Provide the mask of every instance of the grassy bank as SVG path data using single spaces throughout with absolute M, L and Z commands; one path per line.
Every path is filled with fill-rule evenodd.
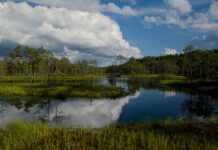
M 98 75 L 50 75 L 49 77 L 45 75 L 29 76 L 0 76 L 0 81 L 3 82 L 17 81 L 17 82 L 21 81 L 19 82 L 35 81 L 39 81 L 46 82 L 49 80 L 62 81 L 81 80 L 85 80 L 96 79 L 100 79 L 104 77 L 106 77 L 106 75 L 104 74 L 100 74 Z
M 104 85 L 92 85 L 94 86 L 88 85 L 60 85 L 50 86 L 46 84 L 44 84 L 36 83 L 32 85 L 28 83 L 23 83 L 25 84 L 1 84 L 0 89 L 0 95 L 4 97 L 30 96 L 37 97 L 53 97 L 60 98 L 75 97 L 96 98 L 112 98 L 121 97 L 127 95 L 127 93 L 122 89 L 114 86 Z
M 172 123 L 168 121 L 164 123 L 139 123 L 133 124 L 117 125 L 106 127 L 102 129 L 89 129 L 79 128 L 75 129 L 53 128 L 45 124 L 37 123 L 33 124 L 25 123 L 18 122 L 12 123 L 5 129 L 0 129 L 0 148 L 3 149 L 13 150 L 20 149 L 57 149 L 55 150 L 64 149 L 78 149 L 82 150 L 93 149 L 135 149 L 164 150 L 197 150 L 214 150 L 218 149 L 218 124 L 216 123 L 205 124 L 199 123 L 180 122 Z
M 81 80 L 89 80 L 94 79 L 92 80 L 99 79 L 109 77 L 111 76 L 106 74 L 91 75 L 87 74 L 88 75 L 53 75 L 49 76 L 49 77 L 45 75 L 29 76 L 0 76 L 0 81 L 2 82 L 19 81 L 25 81 L 23 82 L 32 81 L 42 81 L 47 82 L 48 80 L 61 81 Z M 119 77 L 166 77 L 166 75 L 162 74 L 134 74 L 130 75 L 122 75 Z M 172 79 L 184 79 L 185 77 L 180 75 L 170 74 L 168 74 L 167 77 Z
M 186 90 L 196 91 L 196 92 L 208 94 L 213 96 L 218 97 L 217 90 L 218 92 L 218 80 L 210 80 L 206 81 L 196 80 L 180 79 L 174 79 L 170 80 L 165 80 L 161 81 L 160 85 L 168 86 L 176 88 L 178 88 Z
M 144 77 L 148 77 L 155 78 L 160 77 L 174 79 L 183 79 L 187 78 L 181 75 L 171 74 L 166 75 L 164 74 L 133 74 L 131 75 L 121 75 L 121 77 L 137 77 L 135 78 L 140 77 L 140 78 Z

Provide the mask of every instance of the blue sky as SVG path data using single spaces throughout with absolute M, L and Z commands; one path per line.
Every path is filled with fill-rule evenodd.
M 97 59 L 105 65 L 110 64 L 112 59 L 121 53 L 126 57 L 134 57 L 138 58 L 148 56 L 168 55 L 177 53 L 181 53 L 183 49 L 186 45 L 191 44 L 197 48 L 206 49 L 211 49 L 218 48 L 218 0 L 15 0 L 0 0 L 0 56 L 5 53 L 16 44 L 21 44 L 36 47 L 43 46 L 51 50 L 58 58 L 67 57 L 73 61 L 80 59 Z
M 211 35 L 210 31 L 198 30 L 194 30 L 190 28 L 186 28 L 184 29 L 177 26 L 170 26 L 166 25 L 154 26 L 147 28 L 143 25 L 143 19 L 144 15 L 133 17 L 118 16 L 108 14 L 118 22 L 123 32 L 124 36 L 131 44 L 136 46 L 140 48 L 144 56 L 151 55 L 162 55 L 165 48 L 175 49 L 179 54 L 183 50 L 186 45 L 191 44 L 194 37 L 202 37 L 208 34 L 209 36 Z M 114 1 L 113 0 L 118 6 L 122 7 L 126 5 L 131 5 L 135 9 L 150 9 L 154 8 L 165 9 L 171 9 L 171 6 L 162 0 L 135 0 L 135 4 L 131 4 L 131 2 L 127 0 Z M 192 12 L 190 12 L 190 17 L 195 13 L 199 13 L 201 12 L 206 13 L 213 1 L 211 0 L 198 0 L 200 1 L 193 0 L 188 1 L 192 7 Z M 200 47 L 197 42 L 192 44 L 198 47 L 204 49 L 218 48 L 218 45 L 211 47 L 204 46 Z M 110 2 L 110 0 L 104 0 L 101 2 L 106 3 Z M 216 38 L 213 41 L 218 42 Z

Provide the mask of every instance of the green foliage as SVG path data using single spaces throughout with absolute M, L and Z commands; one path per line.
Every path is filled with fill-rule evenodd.
M 0 60 L 0 76 L 7 74 L 6 73 L 6 66 L 4 61 Z
M 183 52 L 188 53 L 192 52 L 194 49 L 194 48 L 192 45 L 188 45 L 184 48 Z
M 56 75 L 83 74 L 101 74 L 103 69 L 96 67 L 97 63 L 95 60 L 89 62 L 84 60 L 76 62 L 77 63 L 72 64 L 69 60 L 68 58 L 64 58 L 58 59 L 49 51 L 45 49 L 42 47 L 38 49 L 33 48 L 26 46 L 22 46 L 18 45 L 15 49 L 11 50 L 5 58 L 5 62 L 4 66 L 7 70 L 7 74 L 12 75 L 48 75 L 48 76 L 52 75 Z M 2 66 L 0 61 L 0 69 L 1 67 Z M 0 70 L 0 75 L 1 73 L 1 69 Z
M 53 128 L 47 125 L 48 124 L 36 123 L 32 124 L 20 122 L 15 122 L 10 124 L 5 130 L 1 129 L 0 132 L 0 149 L 14 149 L 12 150 L 21 149 L 58 149 L 78 149 L 82 150 L 91 149 L 130 149 L 169 150 L 188 150 L 186 149 L 195 150 L 195 149 L 202 150 L 214 150 L 218 148 L 217 125 L 212 123 L 210 124 L 192 123 L 185 121 L 181 121 L 168 123 L 167 124 L 161 123 L 138 123 L 121 125 L 117 125 L 106 127 L 102 129 L 94 129 L 76 128 L 72 129 L 60 128 Z
M 33 48 L 25 46 L 18 45 L 15 49 L 11 50 L 7 56 L 5 57 L 4 61 L 0 61 L 0 75 L 26 75 L 30 76 L 37 75 L 46 75 L 49 77 L 52 75 L 74 75 L 101 74 L 105 73 L 118 76 L 124 74 L 128 75 L 141 74 L 162 74 L 166 75 L 173 74 L 179 74 L 184 75 L 191 79 L 196 79 L 205 80 L 214 79 L 218 78 L 218 50 L 210 50 L 204 51 L 200 50 L 196 50 L 190 45 L 185 48 L 185 53 L 178 55 L 172 55 L 153 57 L 146 57 L 139 59 L 131 58 L 128 60 L 121 55 L 116 57 L 114 65 L 103 68 L 96 66 L 98 61 L 94 60 L 89 61 L 83 60 L 71 63 L 68 58 L 64 58 L 58 59 L 50 52 L 42 47 L 38 49 Z
M 137 74 L 162 74 L 166 75 L 173 74 L 179 74 L 184 75 L 191 79 L 198 79 L 202 80 L 217 79 L 218 77 L 218 54 L 217 50 L 210 51 L 194 50 L 193 51 L 193 47 L 187 47 L 187 49 L 189 49 L 187 53 L 182 54 L 178 55 L 158 56 L 159 57 L 145 57 L 141 59 L 137 59 L 131 58 L 125 63 L 121 65 L 117 66 L 111 66 L 106 69 L 106 73 L 108 73 L 112 74 L 115 72 L 117 72 L 121 74 L 128 74 L 132 75 Z
M 22 96 L 43 97 L 55 97 L 59 98 L 76 97 L 97 98 L 114 98 L 121 97 L 127 95 L 127 93 L 122 89 L 114 86 L 100 85 L 88 85 L 84 84 L 76 85 L 67 85 L 69 84 L 63 85 L 65 84 L 59 85 L 50 85 L 42 83 L 33 83 L 35 84 L 28 83 L 8 84 L 10 83 L 6 84 L 1 84 L 0 89 L 0 95 L 3 96 L 11 97 L 18 96 Z

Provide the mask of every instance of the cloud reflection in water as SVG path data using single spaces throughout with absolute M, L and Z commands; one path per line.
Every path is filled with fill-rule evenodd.
M 95 100 L 95 99 L 91 100 L 87 99 L 69 99 L 66 101 L 52 101 L 42 106 L 38 105 L 33 106 L 29 111 L 30 112 L 25 112 L 23 108 L 19 110 L 19 109 L 14 106 L 9 104 L 4 101 L 0 101 L 1 110 L 0 117 L 0 125 L 3 126 L 14 120 L 37 121 L 37 120 L 48 121 L 52 124 L 61 124 L 67 126 L 83 126 L 99 128 L 112 123 L 116 122 L 119 118 L 122 111 L 123 106 L 129 103 L 130 100 L 136 98 L 140 95 L 140 92 L 136 92 L 135 94 L 114 100 L 108 99 Z

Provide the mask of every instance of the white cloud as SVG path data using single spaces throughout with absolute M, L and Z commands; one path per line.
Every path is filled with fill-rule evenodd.
M 157 25 L 161 24 L 162 20 L 160 17 L 152 16 L 145 16 L 144 19 L 144 23 L 145 27 L 151 27 L 153 25 Z
M 183 29 L 193 29 L 202 32 L 218 32 L 218 13 L 217 15 L 218 9 L 218 3 L 214 1 L 215 2 L 211 3 L 210 8 L 205 12 L 195 12 L 191 14 L 185 15 L 180 13 L 175 10 L 171 9 L 167 11 L 168 10 L 162 10 L 162 13 L 156 14 L 146 15 L 144 18 L 144 23 L 146 27 L 149 27 L 153 25 L 162 25 L 175 26 L 179 27 Z
M 72 61 L 77 60 L 75 59 L 81 55 L 81 53 L 80 52 L 75 50 L 73 51 L 69 49 L 65 46 L 64 45 L 63 50 L 62 52 L 55 52 L 53 53 L 56 58 L 60 59 L 64 57 L 68 58 L 71 62 Z
M 165 0 L 166 4 L 167 3 L 175 9 L 176 9 L 183 13 L 189 13 L 191 11 L 192 7 L 188 0 Z
M 98 12 L 88 12 L 75 10 L 71 10 L 63 8 L 57 8 L 53 7 L 49 8 L 44 6 L 37 6 L 33 7 L 24 2 L 22 3 L 6 2 L 4 3 L 0 3 L 0 31 L 1 39 L 9 41 L 26 45 L 38 47 L 42 45 L 47 48 L 55 50 L 60 53 L 64 51 L 63 47 L 66 47 L 72 51 L 91 54 L 100 56 L 111 57 L 121 54 L 126 57 L 140 57 L 140 51 L 138 48 L 130 46 L 130 44 L 123 38 L 122 33 L 119 26 L 115 21 L 108 17 Z
M 67 8 L 71 10 L 78 10 L 92 12 L 108 12 L 117 14 L 121 15 L 130 16 L 135 16 L 139 14 L 138 11 L 133 9 L 129 6 L 123 6 L 123 8 L 118 7 L 118 6 L 113 3 L 103 4 L 101 4 L 100 0 L 25 0 L 31 2 L 38 4 L 55 7 L 63 8 Z
M 133 9 L 129 6 L 124 6 L 123 8 L 119 8 L 118 6 L 113 3 L 110 3 L 106 4 L 105 6 L 105 4 L 101 6 L 102 11 L 105 12 L 111 12 L 116 14 L 125 15 L 132 16 L 136 16 L 140 13 L 139 12 Z
M 163 50 L 163 55 L 176 55 L 178 52 L 174 49 L 169 48 L 165 48 L 164 52 Z
M 139 0 L 128 0 L 128 2 L 132 5 L 136 5 L 138 1 Z
M 210 6 L 209 11 L 209 15 L 214 19 L 218 19 L 218 2 L 217 1 L 213 1 L 211 5 Z
M 98 0 L 23 0 L 25 1 L 34 2 L 32 3 L 39 4 L 49 6 L 61 8 L 67 8 L 73 10 L 77 10 L 93 12 L 100 11 L 100 1 Z

